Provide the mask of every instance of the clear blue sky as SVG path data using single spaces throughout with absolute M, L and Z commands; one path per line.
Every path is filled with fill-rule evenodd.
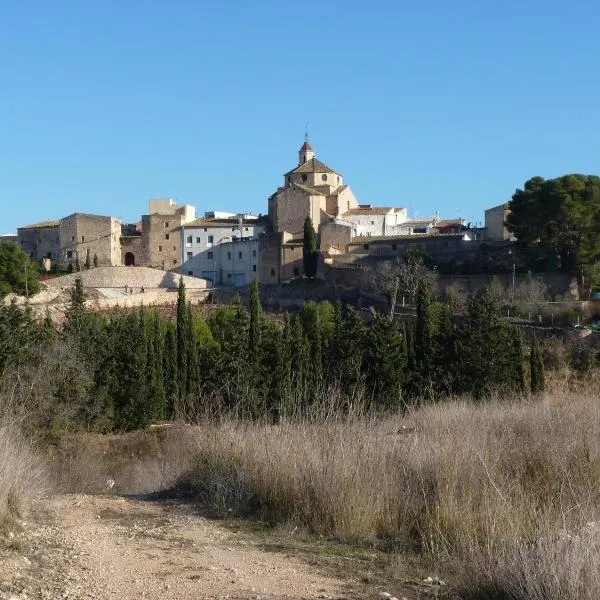
M 134 222 L 146 211 L 148 198 L 169 196 L 198 209 L 267 212 L 267 198 L 281 182 L 283 173 L 295 166 L 306 123 L 318 158 L 343 173 L 361 203 L 405 206 L 422 216 L 433 212 L 482 221 L 484 208 L 503 202 L 532 175 L 551 177 L 570 172 L 598 173 L 600 129 L 600 4 L 593 0 L 473 0 L 397 1 L 311 0 L 296 1 L 110 0 L 0 0 L 0 233 L 14 231 L 18 225 L 80 212 L 110 214 Z

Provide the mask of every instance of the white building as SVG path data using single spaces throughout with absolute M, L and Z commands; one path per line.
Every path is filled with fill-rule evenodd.
M 208 279 L 217 284 L 240 286 L 247 285 L 259 276 L 259 235 L 265 231 L 265 225 L 258 219 L 244 219 L 240 214 L 240 218 L 199 219 L 186 224 L 181 227 L 182 264 L 181 269 L 182 274 Z

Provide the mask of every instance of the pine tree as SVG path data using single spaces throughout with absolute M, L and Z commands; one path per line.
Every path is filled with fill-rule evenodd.
M 531 368 L 531 392 L 534 394 L 542 393 L 545 389 L 545 375 L 542 351 L 537 338 L 534 338 L 531 348 L 530 362 Z
M 317 248 L 317 237 L 311 218 L 307 216 L 304 225 L 303 250 L 303 263 L 305 276 L 311 279 L 315 277 L 317 270 L 317 261 L 318 257 Z

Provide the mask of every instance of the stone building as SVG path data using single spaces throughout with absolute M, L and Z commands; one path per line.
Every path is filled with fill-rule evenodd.
M 278 284 L 303 275 L 303 239 L 301 234 L 292 234 L 288 232 L 274 232 L 263 236 L 260 240 L 259 263 L 259 280 L 261 284 Z
M 132 238 L 127 242 L 130 246 L 129 254 L 125 254 L 125 264 L 150 266 L 166 270 L 181 269 L 182 251 L 180 230 L 181 226 L 192 222 L 195 218 L 195 207 L 188 205 L 179 206 L 171 199 L 154 199 L 149 201 L 149 214 L 142 216 L 141 229 L 141 241 L 137 241 Z
M 59 259 L 60 249 L 60 221 L 44 221 L 34 224 L 18 228 L 17 241 L 21 247 L 33 260 L 40 261 L 44 259 L 49 259 L 55 261 Z
M 236 218 L 207 218 L 197 219 L 180 227 L 180 240 L 182 251 L 181 270 L 183 274 L 201 277 L 219 284 L 240 286 L 245 285 L 258 278 L 260 259 L 259 239 L 267 227 L 263 219 L 250 215 L 241 215 Z
M 299 165 L 284 175 L 284 184 L 268 200 L 269 217 L 276 232 L 286 231 L 294 233 L 302 231 L 306 216 L 310 216 L 315 227 L 319 229 L 321 225 L 329 222 L 341 213 L 359 207 L 349 185 L 344 184 L 342 175 L 332 169 L 317 159 L 311 146 L 306 139 L 299 151 Z
M 117 266 L 121 264 L 121 251 L 120 240 L 122 225 L 121 221 L 114 217 L 79 213 L 75 213 L 60 220 L 59 230 L 60 250 L 59 260 L 62 265 L 69 264 L 83 266 L 89 256 L 90 264 L 97 257 L 98 266 Z
M 485 210 L 485 239 L 491 241 L 505 241 L 510 239 L 511 235 L 505 225 L 506 220 L 510 211 L 508 202 Z

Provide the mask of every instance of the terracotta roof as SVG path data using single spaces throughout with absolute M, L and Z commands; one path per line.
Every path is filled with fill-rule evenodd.
M 465 235 L 464 231 L 463 233 L 450 233 L 444 234 L 440 233 L 430 234 L 416 234 L 393 236 L 355 236 L 350 243 L 350 245 L 355 244 L 363 244 L 373 242 L 378 242 L 387 241 L 392 242 L 396 241 L 417 240 L 440 238 L 461 238 Z
M 338 174 L 338 173 L 317 159 L 312 157 L 311 159 L 294 169 L 284 175 L 288 175 L 294 173 L 331 173 Z
M 60 221 L 53 221 L 49 220 L 47 221 L 43 221 L 29 225 L 19 227 L 19 229 L 24 229 L 45 228 L 49 228 L 56 227 L 60 226 Z
M 374 207 L 372 208 L 361 208 L 351 209 L 342 214 L 342 216 L 363 215 L 385 215 L 391 213 L 389 212 L 395 210 L 390 207 Z
M 323 196 L 328 195 L 327 193 L 323 192 L 316 188 L 305 184 L 297 183 L 293 183 L 292 185 L 312 195 L 319 195 Z
M 313 149 L 307 139 L 299 150 L 300 152 L 307 151 L 313 152 Z
M 441 220 L 434 223 L 435 228 L 436 227 L 445 227 L 455 225 L 461 225 L 461 227 L 464 223 L 464 219 L 444 219 L 446 220 Z

